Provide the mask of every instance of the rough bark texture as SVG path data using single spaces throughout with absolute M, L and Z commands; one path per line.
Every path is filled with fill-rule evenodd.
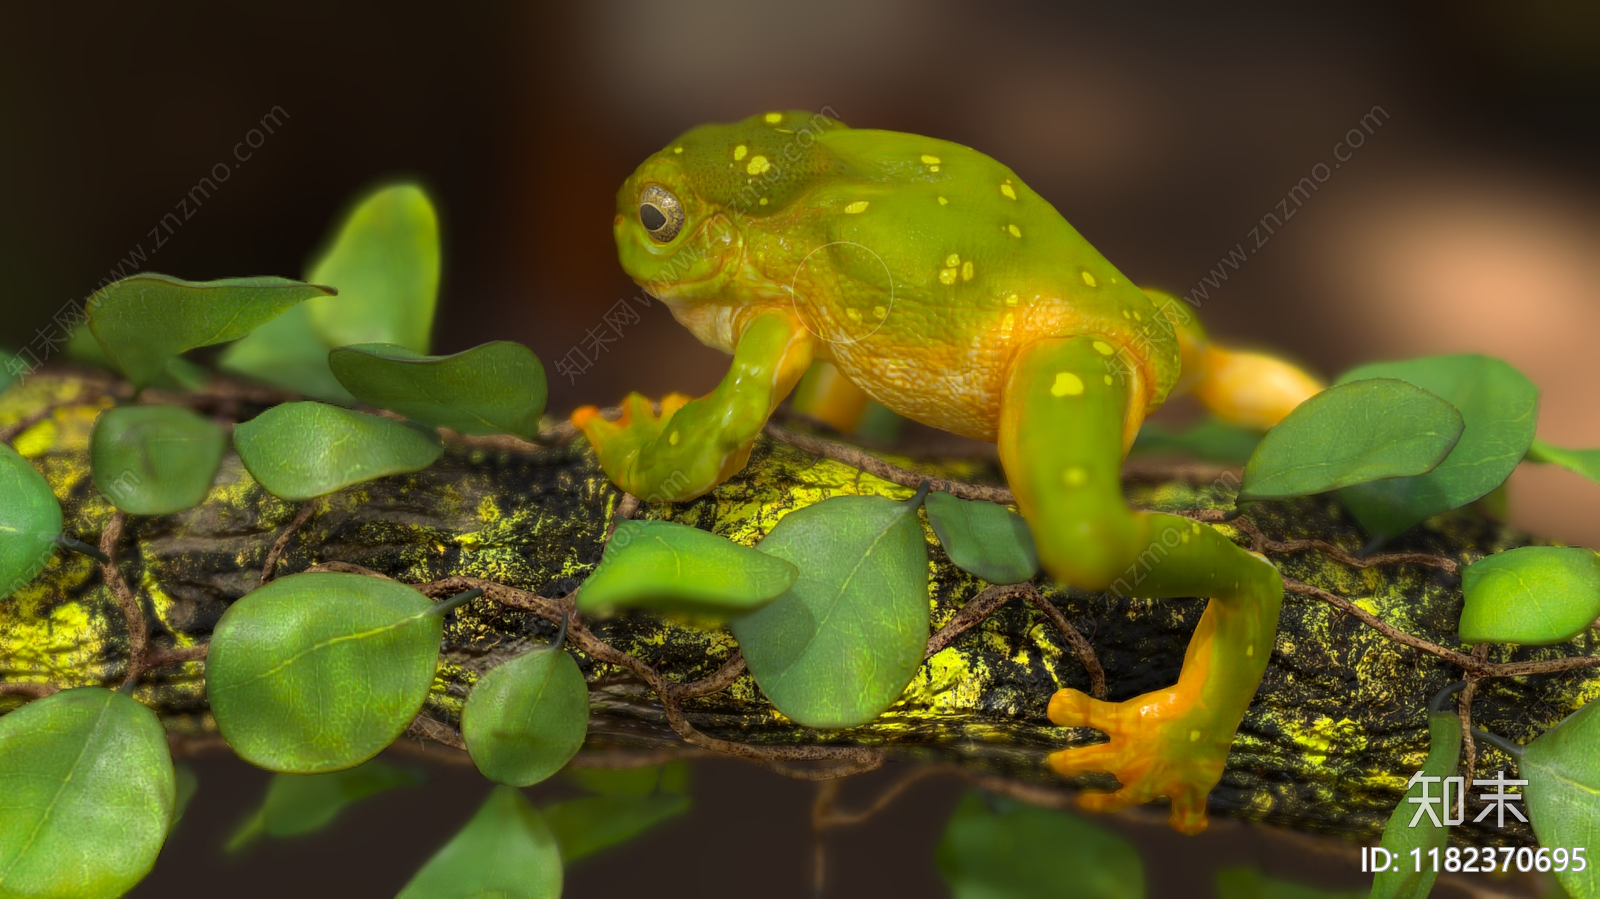
M 1289 594 L 1267 676 L 1234 744 L 1227 773 L 1209 801 L 1212 812 L 1303 830 L 1375 837 L 1426 752 L 1425 701 L 1460 674 L 1459 668 L 1389 640 L 1319 600 Z M 605 522 L 621 498 L 580 441 L 527 454 L 454 446 L 426 472 L 372 482 L 317 501 L 315 513 L 288 543 L 279 574 L 334 560 L 355 563 L 413 584 L 463 574 L 559 597 L 578 586 L 598 561 Z M 726 691 L 685 705 L 695 726 L 725 739 L 772 744 L 824 743 L 886 747 L 899 757 L 942 759 L 1023 782 L 1057 783 L 1041 762 L 1055 748 L 1101 739 L 1095 731 L 1054 728 L 1045 716 L 1048 699 L 1059 686 L 1089 687 L 1086 671 L 1059 632 L 1032 605 L 1014 600 L 925 662 L 900 702 L 868 726 L 833 733 L 800 729 L 776 713 L 747 674 Z M 180 515 L 131 520 L 119 547 L 119 568 L 143 604 L 159 649 L 204 643 L 224 608 L 256 586 L 269 548 L 299 508 L 264 493 L 230 453 L 205 504 Z M 125 667 L 129 642 L 124 621 L 91 559 L 60 552 L 39 578 L 0 605 L 0 683 L 115 684 Z M 763 437 L 744 472 L 699 501 L 644 508 L 641 517 L 668 518 L 753 544 L 786 512 L 842 492 L 906 497 L 911 491 Z M 1041 579 L 1043 591 L 1095 647 L 1114 701 L 1172 684 L 1205 599 L 1150 601 L 1065 589 Z M 1355 570 L 1314 551 L 1274 557 L 1286 575 L 1345 596 L 1403 630 L 1455 649 L 1461 601 L 1457 577 L 1418 565 Z M 446 628 L 444 657 L 424 715 L 452 728 L 476 674 L 527 643 L 548 640 L 555 629 L 543 620 L 480 600 L 457 612 Z M 101 401 L 63 407 L 13 441 L 45 474 L 64 504 L 67 534 L 94 542 L 112 511 L 90 480 L 85 444 Z M 1600 693 L 1600 674 L 1589 670 L 1484 682 L 1474 706 L 1475 724 L 1524 742 Z M 736 648 L 727 632 L 697 630 L 639 613 L 592 625 L 597 635 L 682 682 L 716 671 Z M 679 745 L 653 695 L 637 679 L 579 656 L 592 687 L 591 746 L 651 748 Z M 1393 548 L 1441 555 L 1463 562 L 1531 539 L 1465 512 L 1430 521 Z M 160 711 L 174 734 L 214 734 L 204 698 L 202 661 L 152 671 L 135 695 Z M 1249 517 L 1274 538 L 1322 537 L 1354 550 L 1364 539 L 1332 498 L 1253 506 Z M 1232 507 L 1228 492 L 1205 479 L 1127 482 L 1131 503 L 1170 511 Z M 940 627 L 984 585 L 950 565 L 929 531 L 931 626 Z M 85 389 L 71 378 L 36 377 L 0 397 L 0 428 Z M 1570 644 L 1492 652 L 1492 662 L 1594 653 L 1592 629 Z M 959 461 L 922 467 L 931 474 L 999 484 L 987 462 Z M 1527 841 L 1527 831 L 1471 829 L 1458 833 L 1472 842 Z M 1480 761 L 1481 777 L 1505 760 L 1491 749 Z M 0 710 L 23 700 L 0 696 Z

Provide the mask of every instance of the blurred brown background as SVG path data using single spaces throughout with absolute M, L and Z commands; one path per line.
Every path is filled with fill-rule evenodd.
M 1197 285 L 1319 163 L 1339 166 L 1201 310 L 1215 336 L 1284 350 L 1328 376 L 1366 359 L 1461 351 L 1492 352 L 1523 368 L 1544 390 L 1540 437 L 1568 446 L 1600 446 L 1593 342 L 1600 334 L 1600 4 L 1585 0 L 1313 6 L 983 2 L 832 0 L 783 4 L 727 1 L 380 7 L 341 2 L 230 2 L 165 7 L 8 5 L 0 13 L 0 347 L 18 348 L 134 251 L 146 253 L 146 268 L 194 279 L 259 274 L 297 276 L 333 218 L 357 190 L 400 175 L 422 179 L 443 215 L 446 261 L 435 349 L 449 352 L 496 337 L 528 343 L 549 364 L 579 344 L 606 308 L 634 290 L 616 264 L 609 231 L 615 189 L 639 160 L 690 126 L 774 108 L 830 108 L 851 125 L 919 132 L 969 144 L 1009 164 L 1132 278 L 1183 293 Z M 726 365 L 656 307 L 577 383 L 553 382 L 552 409 L 617 401 L 627 390 L 703 392 Z M 1515 522 L 1548 536 L 1600 547 L 1600 487 L 1560 471 L 1521 471 L 1513 478 Z M 219 164 L 229 179 L 177 226 L 160 221 Z M 277 107 L 284 122 L 239 164 L 233 149 Z M 1388 116 L 1354 150 L 1334 148 L 1376 106 Z

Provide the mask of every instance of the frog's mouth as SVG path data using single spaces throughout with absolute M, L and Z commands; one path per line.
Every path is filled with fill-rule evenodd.
M 616 219 L 620 261 L 627 274 L 650 295 L 669 303 L 703 301 L 717 298 L 733 272 L 738 270 L 744 242 L 737 229 L 716 217 L 697 223 L 676 247 L 663 247 L 652 242 L 629 225 L 624 215 L 619 213 Z

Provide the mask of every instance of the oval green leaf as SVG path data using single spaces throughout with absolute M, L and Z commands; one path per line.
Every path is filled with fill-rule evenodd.
M 424 779 L 420 771 L 393 766 L 376 758 L 352 768 L 329 773 L 305 775 L 275 774 L 271 780 L 261 806 L 245 822 L 229 842 L 228 851 L 234 851 L 261 835 L 283 838 L 317 831 L 326 827 L 349 805 L 369 796 L 398 787 L 419 783 Z
M 332 493 L 350 485 L 384 476 L 421 470 L 434 462 L 443 452 L 437 433 L 393 420 L 317 402 L 291 402 L 270 408 L 253 419 L 234 427 L 234 445 L 246 470 L 272 494 L 287 501 L 300 501 Z
M 310 272 L 312 281 L 338 287 L 340 298 L 338 302 L 317 301 L 307 304 L 312 327 L 328 347 L 370 343 L 398 344 L 420 353 L 428 352 L 440 273 L 440 245 L 437 215 L 426 193 L 416 185 L 402 184 L 379 189 L 358 202 L 347 216 L 330 246 Z
M 807 727 L 844 728 L 869 722 L 898 699 L 921 662 L 929 630 L 927 547 L 917 510 L 920 497 L 904 502 L 873 496 L 838 496 L 786 514 L 757 547 L 796 566 L 800 575 L 788 591 L 762 609 L 729 623 L 754 678 L 772 703 L 788 718 Z
M 1254 868 L 1235 867 L 1218 870 L 1214 878 L 1216 899 L 1368 899 L 1368 890 L 1327 891 L 1287 881 L 1271 878 Z
M 308 572 L 280 578 L 249 593 L 226 610 L 214 630 L 207 659 L 207 690 L 213 715 L 224 739 L 245 760 L 272 771 L 306 774 L 341 770 L 370 759 L 397 737 L 419 712 L 433 680 L 443 627 L 432 602 L 411 587 L 383 578 L 331 572 Z
M 337 292 L 331 288 L 275 277 L 236 278 L 205 282 L 191 282 L 150 272 L 121 279 L 97 291 L 89 300 L 86 308 L 89 326 L 108 360 L 138 387 L 149 383 L 164 370 L 169 359 L 190 349 L 238 339 L 310 297 L 329 297 Z
M 1553 464 L 1583 476 L 1592 481 L 1600 482 L 1600 448 L 1584 449 L 1569 449 L 1556 446 L 1534 439 L 1525 460 L 1536 463 Z
M 62 512 L 49 484 L 31 464 L 7 444 L 0 443 L 0 598 L 8 597 L 34 579 L 50 560 L 62 531 Z
M 1393 537 L 1430 517 L 1471 503 L 1498 487 L 1525 456 L 1531 444 L 1536 422 L 1538 390 L 1522 373 L 1505 362 L 1486 356 L 1468 354 L 1368 365 L 1347 372 L 1337 380 L 1341 384 L 1372 378 L 1393 378 L 1406 381 L 1449 402 L 1461 413 L 1465 427 L 1458 443 L 1443 462 L 1426 474 L 1353 486 L 1341 491 L 1341 499 L 1364 528 L 1374 537 Z
M 544 807 L 542 811 L 558 843 L 563 861 L 570 864 L 584 857 L 631 840 L 659 824 L 689 811 L 691 798 L 683 793 L 663 793 L 648 795 L 612 795 L 592 796 L 557 802 Z
M 310 397 L 351 406 L 357 402 L 333 374 L 328 361 L 329 349 L 347 344 L 379 342 L 403 345 L 417 352 L 426 352 L 434 313 L 440 264 L 437 218 L 426 195 L 416 186 L 398 185 L 367 195 L 350 211 L 330 237 L 327 249 L 309 271 L 312 282 L 332 284 L 341 290 L 337 302 L 314 302 L 295 307 L 229 347 L 218 363 L 224 370 L 296 391 Z
M 426 356 L 396 344 L 361 344 L 334 349 L 327 358 L 330 367 L 343 386 L 362 403 L 389 410 L 436 427 L 443 427 L 467 434 L 511 434 L 530 441 L 536 439 L 548 392 L 543 365 L 528 347 L 509 341 L 494 341 L 448 356 Z
M 970 791 L 964 795 L 947 824 L 936 854 L 938 869 L 956 899 L 1034 899 L 1057 896 L 1084 897 L 1088 899 L 1143 899 L 1144 879 L 1139 853 L 1130 843 L 1110 831 L 1074 815 L 998 798 L 986 799 L 982 793 Z
M 96 488 L 118 509 L 136 515 L 165 515 L 198 505 L 206 496 L 225 450 L 225 437 L 218 425 L 189 409 L 175 406 L 114 406 L 99 413 L 90 437 L 91 471 Z
M 1398 870 L 1392 867 L 1376 874 L 1370 899 L 1427 899 L 1438 872 L 1427 866 L 1421 871 L 1409 863 L 1411 851 L 1418 850 L 1425 856 L 1432 849 L 1444 852 L 1450 829 L 1441 813 L 1439 825 L 1434 825 L 1421 804 L 1410 801 L 1422 797 L 1425 791 L 1435 798 L 1441 796 L 1440 780 L 1429 783 L 1413 782 L 1388 819 L 1380 844 L 1385 849 L 1406 861 Z M 1429 714 L 1430 750 L 1422 768 L 1415 777 L 1424 776 L 1439 778 L 1454 774 L 1458 765 L 1461 745 L 1461 720 L 1455 712 L 1436 712 Z M 1436 802 L 1432 808 L 1437 815 L 1440 810 Z
M 0 718 L 0 851 L 0 896 L 71 896 L 86 899 L 121 896 L 141 880 L 153 866 L 170 827 L 175 806 L 175 776 L 164 730 L 154 713 L 127 696 L 101 688 L 88 687 L 65 690 L 34 701 Z
M 1027 582 L 1039 571 L 1039 562 L 1031 530 L 1021 516 L 996 503 L 964 500 L 946 493 L 933 492 L 925 500 L 929 521 L 946 553 L 956 566 L 992 584 L 1008 585 Z
M 540 813 L 514 787 L 497 786 L 480 809 L 462 830 L 424 865 L 399 893 L 397 899 L 476 899 L 490 895 L 499 899 L 556 899 L 561 893 L 563 874 L 561 856 L 553 834 Z
M 1565 642 L 1587 629 L 1600 617 L 1600 556 L 1588 549 L 1569 547 L 1523 547 L 1496 553 L 1474 562 L 1462 571 L 1464 606 L 1460 622 L 1460 637 L 1469 644 L 1497 642 L 1537 645 Z
M 352 407 L 358 402 L 337 380 L 328 365 L 329 347 L 313 329 L 307 303 L 292 308 L 225 349 L 218 360 L 218 368 L 236 375 L 287 389 L 308 397 Z
M 494 782 L 524 787 L 542 781 L 561 769 L 577 753 L 586 735 L 589 716 L 588 686 L 574 659 L 560 646 L 549 646 L 523 653 L 485 673 L 474 685 L 466 701 L 461 718 L 462 735 L 471 758 L 483 775 Z
M 776 556 L 746 547 L 709 532 L 668 521 L 621 521 L 598 566 L 578 591 L 577 610 L 587 614 L 619 607 L 639 607 L 687 613 L 701 619 L 717 622 L 756 610 L 779 597 L 794 584 L 799 574 L 795 566 Z
M 182 817 L 194 795 L 198 790 L 199 785 L 197 776 L 191 767 L 181 762 L 174 762 L 175 785 L 176 789 L 171 828 L 175 828 Z
M 1525 746 L 1518 770 L 1528 783 L 1524 791 L 1529 819 L 1542 847 L 1600 847 L 1600 767 L 1600 703 L 1592 701 Z M 1573 871 L 1574 865 L 1554 874 L 1568 895 L 1577 899 L 1595 899 L 1600 896 L 1600 867 L 1590 858 L 1584 871 Z
M 588 791 L 603 795 L 648 795 L 659 792 L 687 793 L 689 789 L 689 770 L 687 762 L 680 760 L 660 765 L 621 769 L 607 768 L 570 767 L 564 771 L 564 778 Z
M 1244 465 L 1263 437 L 1261 431 L 1228 423 L 1215 416 L 1209 416 L 1200 423 L 1185 430 L 1177 431 L 1166 428 L 1158 422 L 1146 422 L 1141 428 L 1131 449 L 1132 454 L 1168 452 L 1179 452 L 1230 465 Z
M 1428 471 L 1445 459 L 1463 433 L 1462 416 L 1448 403 L 1425 390 L 1394 378 L 1376 378 L 1332 387 L 1304 401 L 1264 436 L 1245 466 L 1238 501 L 1270 500 L 1309 495 L 1378 479 L 1416 475 Z

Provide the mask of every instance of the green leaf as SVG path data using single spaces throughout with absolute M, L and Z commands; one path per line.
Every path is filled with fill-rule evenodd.
M 621 521 L 599 564 L 578 592 L 577 609 L 585 615 L 618 607 L 640 607 L 683 612 L 719 623 L 730 617 L 753 611 L 778 598 L 794 584 L 800 572 L 789 562 L 693 527 L 664 521 Z
M 289 310 L 228 347 L 218 360 L 219 368 L 230 373 L 290 390 L 312 398 L 353 407 L 358 402 L 335 377 L 328 364 L 329 347 L 313 329 L 308 305 L 302 304 Z
M 1531 444 L 1525 460 L 1537 463 L 1553 464 L 1579 474 L 1593 481 L 1600 482 L 1600 448 L 1590 449 L 1568 449 L 1555 446 L 1536 439 Z
M 1370 899 L 1427 899 L 1438 872 L 1427 866 L 1420 872 L 1411 864 L 1410 853 L 1417 849 L 1425 856 L 1432 848 L 1443 852 L 1448 841 L 1449 826 L 1443 824 L 1446 811 L 1453 816 L 1454 810 L 1442 810 L 1437 803 L 1432 807 L 1440 816 L 1441 825 L 1435 826 L 1421 805 L 1409 800 L 1421 797 L 1426 789 L 1432 797 L 1442 796 L 1441 780 L 1428 784 L 1418 782 L 1409 788 L 1389 817 L 1380 846 L 1404 860 L 1397 871 L 1393 866 L 1375 875 Z M 1434 712 L 1429 714 L 1430 750 L 1419 775 L 1441 778 L 1454 773 L 1458 765 L 1461 745 L 1461 720 L 1455 712 Z M 1420 813 L 1422 818 L 1413 827 L 1411 821 Z
M 294 309 L 229 347 L 219 362 L 224 370 L 296 391 L 310 397 L 351 406 L 357 402 L 333 374 L 328 362 L 329 349 L 349 344 L 374 343 L 399 344 L 417 352 L 427 352 L 439 280 L 440 256 L 437 218 L 426 195 L 416 186 L 400 185 L 375 191 L 356 205 L 329 239 L 329 248 L 310 269 L 310 280 L 339 287 L 338 301 L 317 300 Z
M 436 433 L 389 419 L 317 402 L 291 402 L 273 407 L 234 428 L 234 445 L 246 470 L 271 494 L 288 501 L 299 501 L 325 495 L 357 483 L 389 475 L 424 469 L 442 455 L 442 445 Z
M 179 762 L 174 762 L 175 786 L 175 797 L 172 815 L 172 822 L 169 831 L 177 826 L 199 786 L 197 776 L 189 765 Z
M 311 271 L 311 280 L 336 286 L 341 293 L 338 303 L 319 301 L 308 304 L 312 327 L 328 347 L 370 343 L 398 344 L 420 353 L 428 352 L 440 273 L 440 246 L 437 216 L 426 193 L 417 185 L 403 184 L 378 189 L 359 202 L 347 216 L 331 245 Z
M 1230 465 L 1241 465 L 1246 462 L 1262 438 L 1262 431 L 1231 424 L 1215 416 L 1209 416 L 1200 423 L 1182 431 L 1171 430 L 1156 422 L 1146 422 L 1138 433 L 1131 452 L 1137 454 L 1175 451 Z
M 933 492 L 925 500 L 930 523 L 946 553 L 955 565 L 993 584 L 1009 585 L 1030 581 L 1040 568 L 1031 529 L 1021 516 L 996 503 L 964 500 L 946 493 Z
M 1539 390 L 1519 371 L 1501 360 L 1479 355 L 1456 355 L 1363 366 L 1341 375 L 1339 384 L 1370 378 L 1398 378 L 1430 392 L 1452 404 L 1461 413 L 1465 427 L 1460 439 L 1447 458 L 1432 471 L 1418 476 L 1354 486 L 1341 491 L 1341 498 L 1364 528 L 1375 537 L 1393 537 L 1428 518 L 1471 503 L 1501 485 L 1527 453 L 1533 437 Z
M 49 561 L 56 547 L 56 538 L 62 534 L 62 512 L 49 484 L 31 464 L 7 444 L 0 443 L 0 598 L 8 597 L 34 579 Z
M 228 608 L 216 625 L 207 658 L 207 690 L 212 712 L 222 736 L 241 757 L 257 766 L 284 773 L 322 773 L 352 767 L 376 755 L 405 729 L 421 708 L 433 679 L 442 635 L 441 617 L 431 613 L 435 604 L 411 587 L 383 578 L 331 572 L 309 572 L 282 577 L 251 592 Z
M 1473 644 L 1496 642 L 1538 645 L 1564 642 L 1587 630 L 1600 616 L 1600 556 L 1588 549 L 1567 547 L 1522 547 L 1489 555 L 1467 566 L 1461 573 L 1464 605 L 1459 628 L 1462 641 Z
M 1000 799 L 987 800 L 977 790 L 966 792 L 947 824 L 936 855 L 938 869 L 956 899 L 1051 899 L 1067 895 L 1087 899 L 1143 899 L 1144 879 L 1140 857 L 1133 846 L 1109 830 L 1071 814 Z
M 648 795 L 659 792 L 687 793 L 689 769 L 686 761 L 675 761 L 660 765 L 621 769 L 617 768 L 568 768 L 564 773 L 566 779 L 583 788 L 602 795 Z
M 369 796 L 397 787 L 419 783 L 424 779 L 419 771 L 392 766 L 376 758 L 348 770 L 312 775 L 275 774 L 269 783 L 262 805 L 253 813 L 230 842 L 229 849 L 234 851 L 261 834 L 281 838 L 317 831 L 329 825 L 346 806 Z
M 443 427 L 467 434 L 511 434 L 530 441 L 536 439 L 547 396 L 546 376 L 540 360 L 526 347 L 510 341 L 494 341 L 448 356 L 426 356 L 396 344 L 365 344 L 335 348 L 328 356 L 329 367 L 347 390 L 363 403 L 389 410 L 436 427 Z
M 178 355 L 168 359 L 162 371 L 150 383 L 150 387 L 177 392 L 203 390 L 210 381 L 210 373 L 204 368 Z M 116 368 L 106 356 L 85 319 L 71 330 L 65 348 L 66 357 L 76 363 L 108 370 Z M 299 308 L 303 308 L 303 304 L 291 308 L 285 315 Z
M 659 793 L 651 795 L 610 795 L 585 797 L 557 802 L 544 807 L 543 813 L 558 843 L 563 861 L 569 864 L 601 850 L 627 842 L 664 821 L 687 812 L 691 804 L 690 796 L 680 793 Z
M 477 899 L 484 896 L 499 899 L 555 899 L 562 893 L 562 861 L 556 841 L 543 817 L 515 788 L 500 786 L 491 792 L 487 800 L 466 826 L 422 867 L 400 892 L 397 899 Z
M 92 475 L 96 488 L 123 512 L 140 515 L 164 515 L 190 508 L 204 501 L 225 449 L 225 435 L 215 423 L 185 407 L 145 405 L 111 407 L 98 414 L 90 438 Z
M 1518 768 L 1528 783 L 1523 791 L 1530 821 L 1542 847 L 1587 847 L 1591 853 L 1600 849 L 1600 770 L 1600 703 L 1592 701 L 1525 746 Z M 1597 899 L 1600 895 L 1600 868 L 1591 857 L 1584 871 L 1574 872 L 1570 863 L 1566 872 L 1556 872 L 1556 879 L 1573 899 Z
M 921 663 L 929 628 L 927 548 L 917 510 L 920 494 L 906 503 L 875 496 L 838 496 L 786 514 L 757 547 L 794 565 L 800 573 L 794 585 L 774 602 L 730 624 L 755 680 L 779 711 L 802 726 L 826 728 L 852 727 L 870 721 L 896 701 Z
M 115 282 L 94 293 L 87 305 L 89 324 L 107 359 L 135 385 L 144 386 L 161 373 L 171 358 L 187 350 L 238 339 L 309 297 L 328 297 L 336 292 L 329 288 L 276 277 L 237 278 L 205 282 L 190 282 L 159 274 L 138 274 Z
M 1332 387 L 1304 401 L 1263 437 L 1244 469 L 1239 501 L 1267 500 L 1309 495 L 1378 479 L 1416 475 L 1430 470 L 1446 458 L 1463 433 L 1463 418 L 1450 404 L 1423 389 L 1393 378 L 1376 378 Z
M 1231 868 L 1218 871 L 1215 878 L 1216 899 L 1366 899 L 1368 894 L 1366 890 L 1325 891 L 1267 877 L 1259 871 L 1251 868 Z
M 175 777 L 164 729 L 154 713 L 127 696 L 95 686 L 65 690 L 34 701 L 0 718 L 0 863 L 0 897 L 67 896 L 83 899 L 121 896 L 139 882 L 153 866 L 174 817 Z
M 482 774 L 493 782 L 525 787 L 544 780 L 561 769 L 577 752 L 586 736 L 589 713 L 588 688 L 580 669 L 558 640 L 556 644 L 523 653 L 485 673 L 472 688 L 462 712 L 461 729 L 470 756 Z

